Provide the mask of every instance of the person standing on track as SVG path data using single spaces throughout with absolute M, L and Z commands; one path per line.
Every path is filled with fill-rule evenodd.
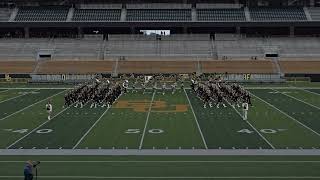
M 46 109 L 48 114 L 48 120 L 51 120 L 51 115 L 53 108 L 51 102 L 50 101 L 50 99 L 46 105 Z
M 24 167 L 24 180 L 33 180 L 33 175 L 34 177 L 33 172 L 33 168 L 34 166 L 32 161 L 30 160 L 28 161 L 27 161 Z

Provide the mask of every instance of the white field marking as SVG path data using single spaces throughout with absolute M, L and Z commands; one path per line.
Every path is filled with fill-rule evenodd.
M 299 121 L 286 113 L 276 107 L 268 102 L 257 96 L 252 93 L 249 93 L 258 99 L 269 105 L 271 107 L 275 109 L 284 115 L 293 120 L 297 123 L 304 127 L 305 128 L 309 130 L 319 136 L 320 136 L 320 134 L 304 124 Z
M 288 86 L 286 87 L 245 87 L 245 89 L 271 89 L 269 88 L 278 89 L 295 89 L 298 87 Z M 300 87 L 298 88 L 311 89 L 320 89 L 320 87 Z
M 156 91 L 154 91 L 153 94 L 152 98 L 150 103 L 148 112 L 145 124 L 142 136 L 139 147 L 139 149 L 142 149 L 142 145 L 143 145 L 144 138 L 146 131 L 147 125 L 149 120 L 150 112 L 151 114 L 152 103 L 153 103 Z
M 64 92 L 65 91 L 61 91 L 61 92 L 55 94 L 51 96 L 41 100 L 30 105 L 25 107 L 24 108 L 17 111 L 5 117 L 0 119 L 0 121 L 2 121 L 14 115 L 27 109 L 35 105 L 47 100 L 60 94 Z
M 41 175 L 41 178 L 46 179 L 51 179 L 55 178 L 56 179 L 319 179 L 320 177 L 320 176 L 45 176 Z M 23 178 L 23 176 L 0 176 L 0 178 L 18 179 Z
M 9 91 L 9 89 L 7 89 L 3 91 L 0 91 L 0 93 L 3 93 Z
M 23 96 L 27 95 L 28 94 L 30 93 L 28 92 L 26 93 L 24 93 L 17 96 L 12 97 L 8 99 L 1 101 L 0 103 L 6 102 L 20 97 Z M 37 91 L 41 89 L 35 89 Z M 29 91 L 32 92 L 34 91 Z
M 312 91 L 310 91 L 306 89 L 296 88 L 298 89 L 312 94 L 320 96 L 320 94 Z M 1 93 L 1 92 L 0 91 L 0 93 Z
M 36 90 L 40 89 L 38 90 L 54 90 L 63 89 L 61 90 L 66 89 L 74 89 L 70 87 L 69 88 L 67 87 L 63 87 L 59 88 L 60 87 L 54 88 L 42 88 L 38 87 L 40 88 L 33 87 L 35 88 L 31 87 L 27 87 L 29 88 L 0 88 L 1 89 L 16 90 L 32 90 L 32 89 Z M 310 89 L 309 87 L 308 89 Z
M 320 163 L 320 161 L 304 161 L 306 160 L 298 161 L 293 161 L 287 160 L 289 161 L 283 161 L 279 160 L 273 161 L 272 160 L 268 161 L 263 160 L 263 161 L 256 160 L 248 161 L 240 161 L 242 160 L 236 161 L 232 160 L 228 161 L 214 160 L 205 160 L 201 161 L 197 160 L 193 161 L 155 161 L 152 160 L 148 161 L 106 161 L 85 161 L 81 160 L 77 161 L 48 161 L 45 160 L 40 162 L 47 163 Z M 24 161 L 0 161 L 0 163 L 22 163 L 26 161 Z
M 1 89 L 10 89 L 8 90 L 14 89 L 19 90 L 19 89 L 23 90 L 34 89 L 41 89 L 39 90 L 44 89 L 74 89 L 71 87 L 59 87 L 51 88 L 47 87 L 41 88 L 40 87 L 38 88 L 34 87 L 36 88 L 30 87 L 24 88 L 20 87 L 22 88 L 12 88 L 6 87 L 8 88 L 2 87 L 4 88 L 0 88 Z M 271 87 L 274 89 L 294 89 L 298 87 L 287 86 L 289 87 Z M 270 87 L 244 87 L 247 89 L 270 89 Z M 300 87 L 298 88 L 307 89 L 320 89 L 320 87 Z M 142 88 L 134 88 L 137 90 L 142 90 Z M 148 90 L 152 90 L 154 88 L 145 88 Z M 162 90 L 162 88 L 155 88 L 158 90 Z M 187 87 L 186 87 L 183 89 L 192 89 Z M 127 89 L 131 89 L 133 88 L 129 88 Z
M 7 149 L 11 148 L 13 146 L 28 136 L 32 133 L 36 131 L 47 123 L 51 121 L 56 117 L 58 116 L 65 111 L 70 108 L 73 104 L 69 106 L 70 107 L 65 108 L 51 118 L 51 120 L 48 120 L 44 122 L 37 127 L 35 128 L 24 136 L 17 140 L 6 148 Z
M 72 149 L 75 149 L 83 140 L 91 131 L 102 118 L 108 111 L 110 108 L 107 108 L 104 112 L 98 119 L 88 130 L 81 138 L 73 147 Z
M 207 144 L 202 132 L 196 116 L 192 105 L 187 93 L 186 94 L 186 90 L 184 88 L 184 92 L 187 98 L 188 102 L 190 106 L 195 120 L 200 134 L 204 145 L 206 150 L 207 148 L 208 150 Z
M 275 92 L 279 92 L 284 95 L 288 97 L 296 100 L 303 103 L 313 107 L 319 110 L 320 110 L 320 107 L 318 107 L 309 103 L 299 99 L 293 96 L 286 94 L 288 93 L 283 93 L 280 91 L 275 90 L 275 89 L 271 89 L 273 90 L 277 91 Z
M 259 136 L 273 149 L 275 149 L 275 148 L 261 133 L 247 120 L 245 120 L 246 123 L 252 128 L 253 128 L 256 133 L 258 133 Z M 235 110 L 238 115 L 242 118 L 242 116 L 236 108 L 234 107 L 225 99 L 226 102 Z

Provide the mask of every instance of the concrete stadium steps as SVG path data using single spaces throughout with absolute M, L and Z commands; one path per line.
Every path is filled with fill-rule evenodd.
M 36 73 L 39 74 L 81 74 L 100 73 L 110 73 L 112 72 L 112 68 L 113 62 L 111 61 L 47 61 L 45 62 L 40 64 Z
M 266 74 L 270 74 L 277 73 L 275 69 L 273 68 L 272 61 L 263 60 L 259 61 L 254 61 L 244 60 L 242 61 L 209 61 L 201 62 L 202 68 L 202 72 L 205 73 L 215 72 L 220 73 L 226 73 L 224 72 L 233 73 L 249 73 Z
M 45 38 L 5 39 L 0 40 L 0 58 L 30 58 L 36 59 L 39 52 L 43 51 L 50 51 L 53 60 L 58 60 L 62 59 L 71 60 L 101 60 L 116 57 L 116 58 L 123 57 L 126 59 L 133 57 L 160 57 L 191 57 L 195 59 L 212 58 L 225 59 L 249 59 L 256 56 L 259 59 L 263 59 L 266 53 L 278 54 L 280 58 L 320 58 L 320 42 L 319 38 L 313 37 L 299 37 L 291 38 L 285 37 L 263 38 L 235 38 L 231 40 L 218 39 L 216 40 L 210 40 L 209 34 L 201 35 L 197 34 L 193 35 L 185 35 L 177 34 L 168 36 L 161 36 L 161 40 L 157 40 L 155 36 L 131 35 L 109 35 L 108 40 L 96 39 L 83 39 L 59 38 L 51 39 Z
M 0 21 L 8 21 L 10 17 L 11 11 L 10 9 L 6 8 L 0 8 Z
M 319 21 L 320 19 L 320 8 L 318 7 L 310 7 L 309 9 L 308 7 L 310 15 L 312 19 L 312 20 L 317 21 Z
M 183 62 L 185 61 L 176 62 L 178 61 L 120 61 L 118 65 L 118 73 L 189 73 L 196 72 L 196 69 L 197 63 L 193 61 Z
M 300 73 L 315 74 L 319 74 L 320 72 L 320 61 L 309 61 L 307 60 L 297 61 L 281 60 L 283 61 L 279 61 L 280 66 L 283 73 Z
M 81 74 L 104 73 L 111 73 L 115 72 L 120 73 L 141 73 L 145 74 L 152 73 L 191 73 L 195 72 L 208 73 L 240 73 L 263 74 L 276 74 L 277 70 L 275 69 L 271 60 L 240 60 L 216 61 L 210 60 L 196 61 L 188 59 L 184 61 L 183 59 L 177 60 L 176 58 L 163 60 L 149 58 L 149 60 L 140 60 L 137 57 L 135 60 L 115 61 L 110 60 L 106 61 L 89 60 L 85 61 L 62 60 L 56 61 L 43 61 L 40 63 L 33 61 L 22 60 L 16 61 L 0 61 L 0 74 L 10 73 L 23 74 L 27 73 L 44 74 Z M 280 60 L 279 63 L 281 70 L 285 73 L 320 73 L 320 60 L 300 60 L 302 61 L 296 60 Z
M 34 61 L 0 61 L 0 74 L 4 74 L 8 73 L 15 74 L 25 74 L 32 73 L 36 64 L 36 62 Z
M 116 71 L 114 68 L 117 61 L 49 61 L 40 64 L 36 73 L 41 74 L 49 74 L 72 73 L 76 74 L 99 73 L 110 73 L 114 71 L 118 73 L 142 73 L 146 74 L 151 73 L 191 73 L 195 72 L 212 73 L 214 72 L 219 73 L 248 73 L 271 74 L 276 73 L 271 61 L 251 61 L 247 60 L 235 61 L 174 61 L 166 60 L 168 61 L 157 61 L 152 60 L 148 61 L 118 61 L 116 68 Z

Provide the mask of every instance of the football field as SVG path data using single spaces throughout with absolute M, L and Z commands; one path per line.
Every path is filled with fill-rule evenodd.
M 22 179 L 22 169 L 25 161 L 30 159 L 41 161 L 38 171 L 39 179 L 57 179 L 61 180 L 78 179 L 194 179 L 252 179 L 256 180 L 267 179 L 320 179 L 320 158 L 311 154 L 320 149 L 320 86 L 296 87 L 283 85 L 253 86 L 246 86 L 252 95 L 253 106 L 249 109 L 247 122 L 242 119 L 242 109 L 237 106 L 233 107 L 226 101 L 218 108 L 203 108 L 203 104 L 190 89 L 177 90 L 173 95 L 169 89 L 164 93 L 160 90 L 147 90 L 145 94 L 140 90 L 122 95 L 111 108 L 90 108 L 90 102 L 82 108 L 70 107 L 64 109 L 64 95 L 70 86 L 26 85 L 28 86 L 0 86 L 0 179 Z M 53 116 L 51 120 L 47 120 L 45 105 L 50 98 L 53 105 Z M 291 156 L 290 151 L 301 152 L 301 156 L 297 155 Z M 217 156 L 205 153 L 213 151 L 221 155 Z M 268 150 L 273 155 L 264 155 Z
M 190 89 L 178 90 L 173 94 L 168 89 L 163 96 L 161 89 L 154 92 L 150 90 L 143 94 L 142 91 L 128 93 L 120 97 L 111 108 L 90 108 L 90 103 L 86 104 L 83 108 L 63 107 L 64 95 L 67 90 L 63 87 L 51 87 L 34 86 L 30 87 L 1 87 L 0 92 L 0 149 L 320 149 L 320 89 L 299 87 L 275 87 L 271 86 L 261 87 L 247 87 L 252 94 L 253 107 L 249 108 L 248 121 L 242 120 L 242 109 L 238 107 L 233 108 L 228 102 L 218 108 L 203 108 L 202 103 Z M 50 98 L 53 105 L 53 118 L 48 122 L 45 105 Z

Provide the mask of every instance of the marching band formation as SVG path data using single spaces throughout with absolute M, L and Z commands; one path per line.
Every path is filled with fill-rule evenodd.
M 177 75 L 172 76 L 170 86 L 163 81 L 163 77 L 156 76 L 140 77 L 142 76 L 134 77 L 136 76 L 122 78 L 118 81 L 108 80 L 101 80 L 98 78 L 93 79 L 91 82 L 87 82 L 76 86 L 64 95 L 65 102 L 64 107 L 72 106 L 81 108 L 86 104 L 90 102 L 91 103 L 90 108 L 97 108 L 97 106 L 110 108 L 114 102 L 123 94 L 130 92 L 135 93 L 140 89 L 145 93 L 148 86 L 154 90 L 161 89 L 163 96 L 169 88 L 173 95 L 176 91 L 179 83 L 181 90 L 185 89 L 183 82 Z M 223 81 L 219 78 L 211 78 L 205 81 L 202 81 L 197 78 L 191 78 L 191 88 L 196 95 L 203 103 L 203 108 L 211 107 L 221 108 L 219 106 L 227 107 L 225 102 L 230 103 L 233 108 L 238 107 L 238 108 L 242 107 L 243 111 L 243 119 L 247 119 L 247 113 L 249 106 L 252 106 L 250 93 L 237 83 L 230 83 Z M 129 80 L 132 83 L 129 89 Z
M 67 107 L 74 104 L 74 107 L 78 107 L 79 105 L 81 109 L 86 103 L 91 102 L 91 108 L 99 106 L 104 107 L 106 106 L 109 107 L 119 98 L 121 94 L 125 92 L 123 86 L 122 86 L 118 83 L 110 82 L 109 80 L 102 82 L 100 80 L 96 79 L 97 80 L 87 83 L 81 84 L 77 86 L 73 89 L 71 91 L 67 92 L 64 98 L 65 100 L 65 107 Z
M 246 120 L 247 118 L 247 112 L 249 108 L 249 105 L 252 106 L 250 93 L 241 86 L 235 83 L 229 83 L 221 81 L 222 80 L 218 78 L 216 79 L 210 79 L 209 81 L 201 82 L 192 79 L 191 82 L 192 82 L 191 87 L 197 96 L 203 103 L 203 107 L 207 109 L 207 105 L 209 105 L 209 107 L 214 107 L 219 108 L 221 104 L 225 107 L 226 107 L 225 103 L 223 102 L 229 102 L 234 109 L 236 105 L 238 108 L 242 107 L 243 109 L 243 119 Z

